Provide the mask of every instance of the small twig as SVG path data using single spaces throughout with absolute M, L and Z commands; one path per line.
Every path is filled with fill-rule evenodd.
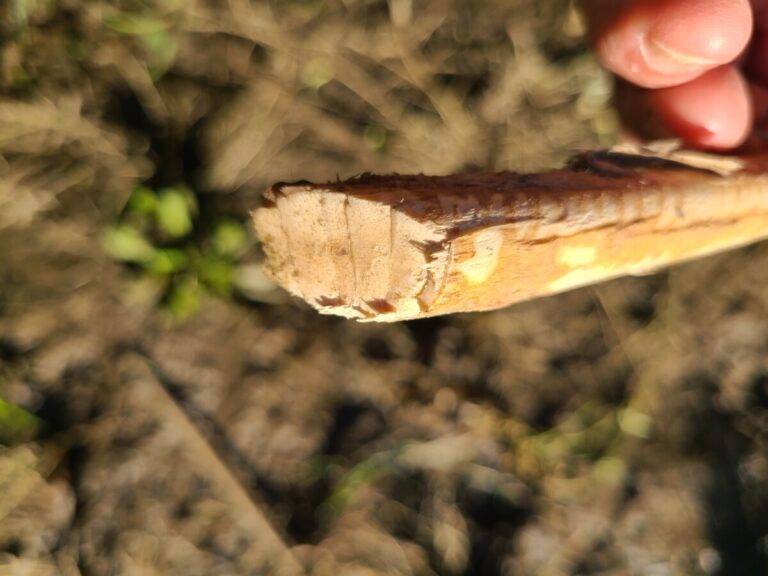
M 151 369 L 143 359 L 137 356 L 131 356 L 126 361 L 128 371 L 136 381 L 133 385 L 143 385 L 151 395 L 152 401 L 148 404 L 157 410 L 163 420 L 180 432 L 189 461 L 194 462 L 205 475 L 217 487 L 217 493 L 231 508 L 236 522 L 251 533 L 253 539 L 252 552 L 256 561 L 262 568 L 266 567 L 270 568 L 270 573 L 291 576 L 305 573 L 300 564 L 245 489 L 173 398 L 153 374 Z

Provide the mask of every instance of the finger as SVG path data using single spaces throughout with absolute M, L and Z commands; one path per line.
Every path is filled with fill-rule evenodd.
M 666 128 L 692 146 L 717 150 L 725 150 L 737 147 L 745 141 L 752 127 L 753 121 L 753 104 L 750 88 L 740 71 L 732 66 L 722 66 L 706 73 L 693 81 L 677 86 L 651 91 L 648 96 L 652 107 Z
M 752 31 L 752 11 L 748 0 L 639 0 L 615 2 L 611 16 L 597 14 L 608 6 L 607 0 L 582 0 L 588 20 L 595 23 L 595 45 L 598 56 L 606 68 L 629 81 L 646 88 L 657 88 L 677 85 L 693 79 L 707 71 L 734 60 L 747 45 Z

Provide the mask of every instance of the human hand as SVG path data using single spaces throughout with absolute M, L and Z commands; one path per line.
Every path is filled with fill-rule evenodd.
M 703 149 L 726 150 L 742 145 L 758 125 L 768 120 L 768 0 L 582 0 L 598 57 L 604 66 L 629 84 L 619 86 L 622 93 L 617 99 L 618 108 L 633 108 L 628 116 L 636 116 L 629 126 L 644 136 L 677 136 L 689 145 Z M 653 122 L 646 113 L 656 117 Z

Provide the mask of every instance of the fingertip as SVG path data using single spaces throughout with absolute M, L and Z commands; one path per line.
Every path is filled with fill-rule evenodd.
M 699 60 L 722 64 L 731 62 L 743 51 L 749 41 L 753 27 L 752 10 L 749 0 L 666 0 L 657 12 L 649 34 L 653 41 L 679 53 Z
M 752 28 L 752 13 L 748 0 L 636 0 L 616 18 L 599 31 L 596 40 L 596 50 L 600 59 L 607 68 L 631 82 L 647 88 L 667 87 L 686 82 L 713 68 L 732 61 L 741 53 L 749 40 Z
M 665 126 L 673 133 L 690 145 L 696 147 L 715 150 L 727 150 L 737 147 L 745 141 L 752 127 L 754 114 L 750 88 L 740 72 L 731 66 L 722 66 L 706 73 L 700 77 L 686 84 L 657 90 L 650 94 L 651 104 Z

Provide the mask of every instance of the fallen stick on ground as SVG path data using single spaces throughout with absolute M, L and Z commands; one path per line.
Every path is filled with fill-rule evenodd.
M 130 353 L 118 363 L 118 372 L 123 379 L 127 389 L 140 390 L 143 398 L 147 400 L 147 407 L 155 411 L 160 421 L 172 429 L 190 462 L 194 464 L 210 483 L 216 496 L 231 508 L 232 518 L 245 531 L 248 538 L 247 545 L 239 554 L 239 560 L 259 574 L 268 574 L 276 576 L 298 576 L 306 573 L 288 546 L 272 526 L 266 515 L 197 427 L 153 373 L 152 368 L 143 357 Z
M 270 276 L 292 293 L 304 299 L 320 311 L 365 321 L 396 321 L 452 313 L 492 309 L 625 275 L 645 274 L 678 262 L 736 247 L 768 237 L 768 155 L 722 157 L 681 150 L 658 143 L 648 148 L 621 148 L 581 154 L 562 170 L 535 174 L 470 174 L 441 177 L 364 175 L 350 180 L 326 184 L 298 183 L 273 185 L 253 217 L 267 257 L 265 267 Z

